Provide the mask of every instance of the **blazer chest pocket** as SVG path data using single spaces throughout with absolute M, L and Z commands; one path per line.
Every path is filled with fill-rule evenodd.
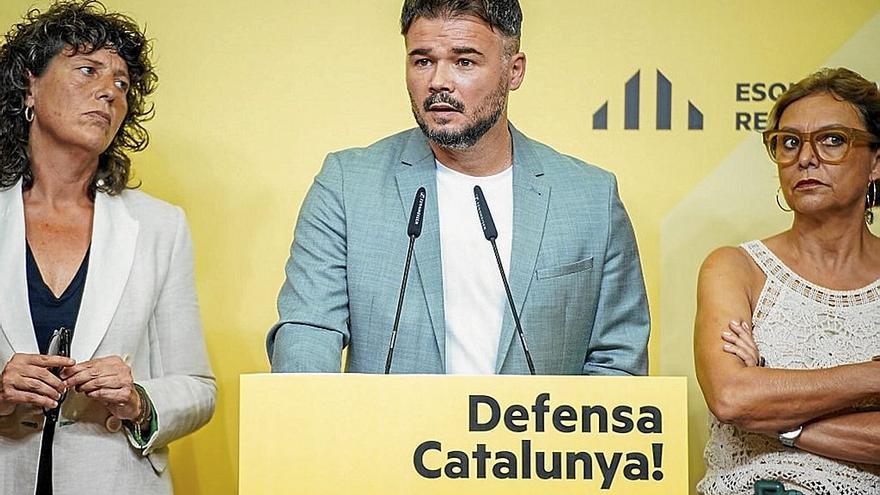
M 571 274 L 592 269 L 593 257 L 588 257 L 588 258 L 572 263 L 554 267 L 540 269 L 536 270 L 536 277 L 539 279 L 547 279 Z

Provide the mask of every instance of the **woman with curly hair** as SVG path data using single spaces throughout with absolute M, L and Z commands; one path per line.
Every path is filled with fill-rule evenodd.
M 97 1 L 62 1 L 43 12 L 32 10 L 6 36 L 0 53 L 0 295 L 0 493 L 170 493 L 172 489 L 167 464 L 167 444 L 202 427 L 212 416 L 217 389 L 206 354 L 194 286 L 191 240 L 182 210 L 133 189 L 128 153 L 144 150 L 149 136 L 141 124 L 153 115 L 146 101 L 158 81 L 149 58 L 150 44 L 132 18 L 109 12 Z

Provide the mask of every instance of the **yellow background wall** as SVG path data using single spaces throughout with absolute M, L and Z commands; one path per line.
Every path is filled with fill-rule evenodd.
M 326 152 L 369 143 L 413 124 L 403 81 L 404 50 L 397 24 L 401 0 L 282 0 L 243 1 L 106 0 L 108 7 L 133 15 L 153 39 L 160 80 L 150 147 L 134 160 L 145 191 L 185 208 L 195 239 L 197 280 L 208 346 L 220 388 L 217 413 L 207 428 L 173 445 L 172 460 L 178 494 L 234 493 L 237 484 L 238 374 L 268 371 L 263 338 L 275 318 L 274 304 L 298 208 Z M 651 345 L 652 373 L 693 376 L 691 345 L 695 277 L 699 262 L 713 246 L 737 243 L 786 228 L 789 219 L 774 206 L 775 170 L 764 156 L 757 133 L 735 130 L 736 111 L 767 111 L 772 103 L 736 101 L 736 83 L 793 82 L 824 64 L 843 64 L 879 81 L 880 5 L 876 0 L 853 0 L 833 6 L 818 0 L 716 2 L 666 1 L 521 0 L 525 16 L 523 47 L 529 58 L 525 86 L 512 96 L 510 117 L 527 135 L 616 172 L 640 244 L 654 323 Z M 693 380 L 689 400 L 692 483 L 702 475 L 701 449 L 705 441 L 705 406 Z M 673 84 L 672 130 L 654 130 L 655 74 L 658 68 Z M 623 130 L 623 83 L 641 70 L 641 131 Z M 0 26 L 10 26 L 34 3 L 30 0 L 4 0 L 0 6 Z M 688 100 L 704 113 L 704 131 L 687 131 Z M 592 113 L 608 100 L 608 130 L 592 130 Z

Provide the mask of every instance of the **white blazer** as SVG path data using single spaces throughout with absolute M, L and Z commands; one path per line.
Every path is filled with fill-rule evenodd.
M 154 405 L 159 428 L 144 450 L 133 447 L 125 429 L 119 430 L 101 404 L 71 390 L 63 404 L 54 439 L 53 462 L 54 493 L 58 495 L 92 493 L 163 494 L 173 492 L 167 464 L 167 444 L 198 429 L 210 419 L 215 406 L 216 386 L 205 348 L 194 285 L 191 237 L 182 210 L 138 191 L 127 190 L 115 197 L 100 193 L 96 195 L 90 257 L 84 291 L 71 346 L 71 357 L 78 362 L 110 355 L 119 355 L 131 366 L 135 382 L 142 386 Z M 25 251 L 25 227 L 21 182 L 14 187 L 0 192 L 0 365 L 5 365 L 15 353 L 39 353 L 28 303 Z M 43 422 L 42 410 L 20 406 L 10 416 L 0 417 L 0 494 L 34 494 Z

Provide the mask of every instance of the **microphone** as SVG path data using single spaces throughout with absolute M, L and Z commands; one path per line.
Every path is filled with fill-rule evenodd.
M 409 238 L 409 242 L 401 285 L 398 304 L 385 364 L 385 374 L 389 374 L 398 331 L 399 322 L 401 314 L 411 261 L 415 239 L 419 237 L 422 229 L 424 212 L 426 197 L 426 191 L 424 187 L 420 187 L 417 191 L 415 195 L 408 225 L 407 234 Z
M 520 341 L 525 354 L 531 376 L 536 374 L 531 354 L 528 348 L 517 312 L 515 306 L 496 243 L 496 239 L 498 235 L 492 216 L 485 198 L 481 189 L 479 186 L 474 186 L 474 195 L 478 214 L 485 238 L 491 243 L 499 270 Z

